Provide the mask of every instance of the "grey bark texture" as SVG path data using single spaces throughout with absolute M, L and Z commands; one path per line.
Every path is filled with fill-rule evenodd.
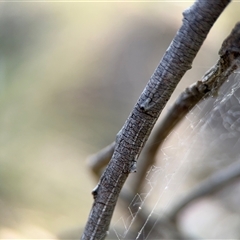
M 136 161 L 152 129 L 162 110 L 166 104 L 177 85 L 186 71 L 190 69 L 192 62 L 206 37 L 212 26 L 221 13 L 231 0 L 212 0 L 208 1 L 198 0 L 188 9 L 183 12 L 183 23 L 152 76 L 123 127 L 117 136 L 114 152 L 110 162 L 100 179 L 99 183 L 93 191 L 94 201 L 82 238 L 86 240 L 94 239 L 99 240 L 106 237 L 114 209 L 120 192 L 125 181 L 130 173 L 136 171 Z
M 240 33 L 240 22 L 236 24 L 236 25 L 228 37 L 223 43 L 221 48 L 219 51 L 219 59 L 217 63 L 203 76 L 202 80 L 196 82 L 182 92 L 173 105 L 169 110 L 157 127 L 157 128 L 152 134 L 143 150 L 139 159 L 141 166 L 139 169 L 138 174 L 139 179 L 131 184 L 132 189 L 134 189 L 133 194 L 136 194 L 141 189 L 146 172 L 155 162 L 156 155 L 158 150 L 165 139 L 176 125 L 188 114 L 190 110 L 196 106 L 202 99 L 205 99 L 210 96 L 216 95 L 219 89 L 222 85 L 229 77 L 239 66 L 240 60 L 240 49 L 239 45 Z

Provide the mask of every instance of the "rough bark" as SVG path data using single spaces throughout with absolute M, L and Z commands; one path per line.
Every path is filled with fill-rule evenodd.
M 117 137 L 114 152 L 110 162 L 103 174 L 98 185 L 93 191 L 94 201 L 85 230 L 81 239 L 87 240 L 92 239 L 104 239 L 107 233 L 112 215 L 120 192 L 126 179 L 130 173 L 136 171 L 136 161 L 156 121 L 178 83 L 187 70 L 191 68 L 192 62 L 213 24 L 230 1 L 228 0 L 203 1 L 199 0 L 194 3 L 192 7 L 183 12 L 184 17 L 182 26 L 177 33 L 170 46 L 167 50 L 160 63 L 153 74 L 134 108 Z
M 159 144 L 159 142 L 159 138 L 161 143 L 164 139 L 174 127 L 198 102 L 211 96 L 217 92 L 224 82 L 228 80 L 229 76 L 237 69 L 240 67 L 240 22 L 238 22 L 230 34 L 224 41 L 219 52 L 219 59 L 215 65 L 203 76 L 202 80 L 195 83 L 182 92 L 160 124 L 152 136 L 151 139 L 158 143 L 158 144 L 153 144 L 154 142 L 146 143 L 151 144 L 144 148 L 144 154 L 141 154 L 141 158 L 142 162 L 139 181 L 132 186 L 133 191 L 140 190 L 139 186 L 142 182 L 140 178 L 146 174 L 144 170 L 148 168 L 149 164 L 154 164 L 154 159 L 156 155 L 157 148 L 154 146 Z M 141 229 L 138 229 L 138 234 L 150 232 L 156 236 L 162 236 L 162 238 L 170 238 L 163 235 L 164 231 L 163 226 L 169 223 L 168 231 L 175 234 L 174 226 L 176 223 L 176 219 L 180 211 L 193 201 L 199 198 L 213 193 L 240 177 L 240 163 L 238 160 L 224 169 L 212 175 L 193 189 L 181 200 L 177 200 L 175 205 L 171 206 L 168 215 L 158 220 L 153 218 L 146 224 L 147 215 L 145 215 L 146 211 L 135 209 L 130 210 L 137 212 L 136 218 L 140 221 Z M 151 158 L 143 161 L 143 156 Z M 161 234 L 157 233 L 161 228 Z M 146 223 L 143 230 L 143 223 Z M 132 195 L 127 197 L 132 199 Z M 153 225 L 157 225 L 153 230 Z M 137 192 L 133 192 L 134 196 Z
M 236 25 L 228 37 L 224 41 L 220 50 L 219 51 L 219 59 L 217 63 L 205 74 L 201 80 L 196 82 L 187 88 L 179 96 L 173 105 L 169 110 L 157 127 L 157 128 L 152 134 L 149 140 L 143 150 L 140 156 L 139 161 L 140 165 L 138 173 L 138 177 L 139 181 L 133 181 L 131 185 L 134 195 L 139 192 L 142 186 L 143 181 L 150 166 L 154 165 L 157 152 L 161 145 L 165 139 L 176 125 L 203 99 L 205 99 L 210 96 L 216 95 L 219 89 L 222 85 L 229 77 L 239 66 L 240 60 L 240 22 L 236 24 Z

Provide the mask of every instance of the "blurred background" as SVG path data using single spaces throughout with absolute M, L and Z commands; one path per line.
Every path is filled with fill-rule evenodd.
M 162 1 L 157 3 L 145 2 L 92 3 L 88 2 L 8 2 L 0 2 L 0 150 L 0 239 L 55 239 L 64 238 L 68 232 L 76 231 L 76 236 L 80 236 L 80 232 L 86 223 L 93 199 L 90 193 L 97 183 L 86 165 L 86 158 L 112 142 L 128 116 L 147 82 L 181 24 L 183 10 L 192 5 L 192 1 Z M 222 42 L 234 26 L 240 15 L 240 3 L 236 1 L 230 4 L 214 26 L 193 64 L 193 69 L 188 72 L 172 96 L 171 101 L 189 84 L 198 80 L 217 60 L 217 54 Z M 194 121 L 187 121 L 185 127 Z M 200 113 L 194 117 L 203 117 Z

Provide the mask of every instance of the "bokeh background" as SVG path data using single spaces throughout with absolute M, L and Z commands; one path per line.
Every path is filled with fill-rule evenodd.
M 115 3 L 107 2 L 96 3 L 84 2 L 14 2 L 8 1 L 0 3 L 0 149 L 0 239 L 57 239 L 75 230 L 77 236 L 85 225 L 92 203 L 91 189 L 97 184 L 86 163 L 87 156 L 98 151 L 113 141 L 117 132 L 121 128 L 147 82 L 181 24 L 182 11 L 191 5 L 191 1 L 131 2 L 124 1 Z M 184 78 L 172 96 L 171 101 L 189 84 L 198 80 L 216 61 L 218 51 L 223 40 L 229 33 L 240 16 L 240 3 L 236 1 L 230 4 L 214 26 L 193 64 L 193 68 Z

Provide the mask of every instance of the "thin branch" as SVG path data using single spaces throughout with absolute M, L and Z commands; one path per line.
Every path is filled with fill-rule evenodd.
M 206 99 L 210 96 L 216 94 L 218 90 L 238 66 L 238 39 L 240 38 L 239 29 L 239 22 L 229 36 L 223 43 L 221 48 L 219 51 L 220 58 L 216 64 L 203 76 L 202 80 L 193 84 L 182 92 L 164 117 L 152 133 L 143 150 L 138 160 L 138 171 L 135 178 L 132 181 L 131 186 L 134 195 L 140 191 L 147 172 L 150 166 L 154 164 L 157 153 L 161 145 L 176 125 L 180 123 L 181 121 L 201 100 Z M 114 150 L 115 143 L 113 143 L 108 146 L 96 154 L 90 156 L 89 161 L 92 171 L 99 175 L 99 170 L 108 163 Z
M 113 143 L 112 143 L 101 150 L 99 152 L 88 157 L 87 161 L 89 166 L 91 170 L 97 178 L 98 179 L 99 179 L 101 171 L 109 162 L 111 158 L 114 151 L 115 143 L 114 141 Z
M 177 202 L 177 204 L 173 207 L 172 208 L 168 215 L 168 217 L 171 221 L 175 222 L 178 214 L 188 205 L 194 201 L 195 200 L 205 196 L 208 195 L 212 194 L 221 189 L 238 178 L 240 177 L 240 161 L 238 161 L 233 163 L 227 167 L 215 173 L 198 185 L 187 194 L 182 200 Z
M 222 189 L 236 180 L 240 178 L 240 160 L 231 164 L 227 167 L 213 174 L 209 177 L 199 184 L 187 194 L 184 198 L 179 201 L 179 198 L 176 202 L 176 204 L 171 207 L 169 212 L 158 218 L 151 216 L 150 218 L 147 211 L 142 209 L 138 211 L 136 220 L 139 222 L 140 229 L 137 229 L 137 233 L 131 233 L 126 236 L 125 239 L 142 239 L 142 236 L 147 235 L 151 232 L 151 236 L 167 239 L 189 239 L 181 233 L 177 227 L 176 222 L 178 214 L 187 206 L 196 200 L 200 198 L 208 195 L 213 194 Z M 141 226 L 144 225 L 144 228 Z M 138 238 L 135 237 L 138 236 Z
M 207 98 L 213 94 L 215 94 L 222 84 L 227 80 L 229 76 L 239 65 L 239 44 L 238 42 L 240 38 L 240 23 L 238 23 L 229 36 L 223 43 L 219 52 L 220 58 L 216 64 L 205 74 L 201 81 L 196 82 L 185 90 L 178 98 L 174 104 L 152 134 L 141 154 L 139 159 L 137 176 L 133 179 L 132 190 L 131 194 L 124 191 L 121 194 L 121 198 L 128 204 L 136 193 L 140 192 L 141 186 L 147 170 L 154 162 L 156 154 L 160 146 L 166 137 L 170 132 L 199 101 Z M 214 186 L 211 181 L 215 180 L 213 175 L 213 180 L 209 179 L 202 185 L 195 189 L 180 203 L 172 211 L 171 218 L 175 218 L 180 210 L 186 206 L 190 202 L 197 198 L 202 196 L 203 193 L 208 194 L 207 189 L 212 193 Z M 144 214 L 140 212 L 135 216 L 141 220 L 146 218 L 140 217 Z M 99 153 L 105 152 L 104 157 L 107 151 L 109 155 L 109 147 L 104 149 Z M 228 173 L 231 182 L 231 173 L 226 172 L 226 176 L 228 179 Z M 221 176 L 217 174 L 216 178 Z M 111 145 L 114 149 L 114 144 Z M 147 232 L 147 226 L 145 230 Z
M 186 71 L 190 69 L 192 62 L 206 37 L 213 24 L 230 1 L 228 0 L 203 1 L 199 0 L 194 3 L 194 5 L 183 13 L 184 18 L 182 27 L 179 30 L 148 83 L 134 108 L 117 137 L 114 152 L 111 160 L 104 172 L 97 187 L 93 191 L 94 201 L 85 230 L 82 236 L 84 240 L 103 239 L 106 237 L 110 222 L 118 197 L 123 185 L 128 177 L 129 173 L 136 171 L 136 161 L 144 145 L 148 138 L 150 133 L 162 110 L 166 104 L 177 85 Z
M 220 57 L 217 63 L 203 76 L 202 80 L 197 82 L 186 88 L 184 92 L 181 93 L 173 105 L 157 127 L 155 131 L 153 131 L 140 156 L 138 162 L 138 169 L 137 178 L 135 178 L 131 184 L 131 189 L 135 191 L 134 195 L 140 191 L 148 169 L 155 163 L 158 150 L 165 139 L 177 124 L 202 100 L 214 95 L 216 95 L 220 87 L 239 66 L 240 61 L 239 57 L 240 51 L 240 23 L 238 23 L 227 38 L 225 39 L 219 52 Z
M 203 76 L 202 80 L 193 84 L 182 93 L 178 98 L 161 123 L 158 127 L 158 131 L 154 131 L 151 138 L 151 142 L 148 141 L 138 161 L 142 160 L 140 170 L 142 175 L 138 175 L 138 179 L 132 187 L 132 189 L 138 192 L 132 192 L 133 195 L 140 191 L 142 181 L 141 177 L 144 177 L 146 173 L 146 169 L 153 164 L 159 146 L 174 127 L 200 100 L 205 99 L 213 94 L 216 94 L 218 90 L 228 78 L 240 65 L 240 22 L 235 25 L 235 26 L 229 36 L 225 39 L 219 52 L 220 57 L 217 63 Z M 197 187 L 172 209 L 168 219 L 174 221 L 178 213 L 188 204 L 192 201 L 198 198 L 211 193 L 224 186 L 229 182 L 240 176 L 240 162 L 231 165 L 227 168 L 213 175 Z M 145 221 L 143 216 L 144 212 L 140 212 L 135 216 Z M 128 196 L 131 200 L 134 196 Z M 164 222 L 166 220 L 162 219 L 160 223 Z M 157 147 L 154 141 L 158 142 Z M 161 225 L 158 225 L 157 231 Z M 144 157 L 148 157 L 148 159 L 144 159 Z M 151 227 L 151 223 L 147 225 Z M 153 221 L 157 222 L 154 218 Z M 144 230 L 148 232 L 148 229 Z

